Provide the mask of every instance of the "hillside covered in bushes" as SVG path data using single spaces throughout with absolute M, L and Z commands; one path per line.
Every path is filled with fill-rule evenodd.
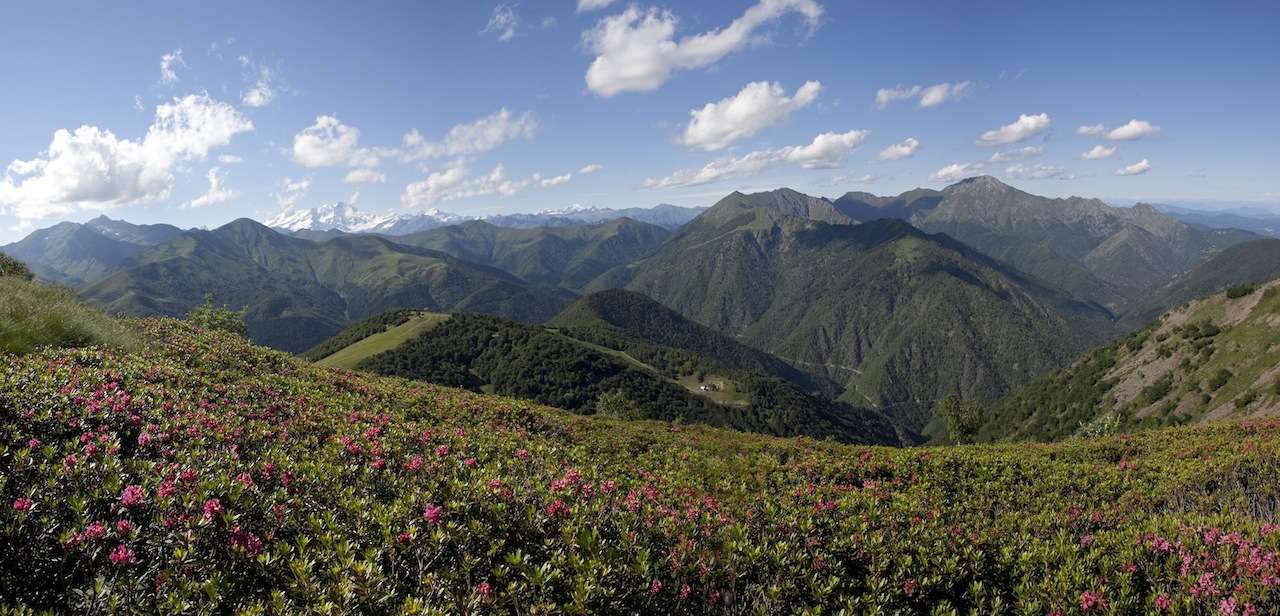
M 775 438 L 672 423 L 579 416 L 528 403 L 403 380 L 321 368 L 227 335 L 172 321 L 146 321 L 134 326 L 147 340 L 145 353 L 66 348 L 3 358 L 0 379 L 0 611 L 286 613 L 818 613 L 1230 614 L 1271 614 L 1280 611 L 1279 422 L 1226 423 L 1048 445 L 892 449 Z

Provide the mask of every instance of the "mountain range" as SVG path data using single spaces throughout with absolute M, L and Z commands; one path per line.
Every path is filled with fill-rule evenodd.
M 191 231 L 170 242 L 147 249 L 121 269 L 81 289 L 82 297 L 113 312 L 182 316 L 209 295 L 217 305 L 245 307 L 249 338 L 287 351 L 301 351 L 336 333 L 350 322 L 392 308 L 410 306 L 439 311 L 469 311 L 490 313 L 533 322 L 549 319 L 572 300 L 570 292 L 537 287 L 501 270 L 457 259 L 442 252 L 398 244 L 374 235 L 349 235 L 321 243 L 285 236 L 253 221 L 243 218 L 212 231 Z
M 290 209 L 266 221 L 267 226 L 287 232 L 321 232 L 366 233 L 389 235 L 403 235 L 471 221 L 483 221 L 498 227 L 527 228 L 598 223 L 623 218 L 627 218 L 656 225 L 672 231 L 697 216 L 701 209 L 662 204 L 649 208 L 630 208 L 620 209 L 574 206 L 531 213 L 504 214 L 481 217 L 466 216 L 430 209 L 414 214 L 396 213 L 374 214 L 360 211 L 352 205 L 340 202 L 307 209 Z
M 168 225 L 137 225 L 100 216 L 82 224 L 66 222 L 35 231 L 20 241 L 1 247 L 0 251 L 26 262 L 38 278 L 70 286 L 75 286 L 97 279 L 119 267 L 148 248 L 172 240 L 183 233 L 181 229 Z
M 933 404 L 949 394 L 987 401 L 1135 328 L 1176 305 L 1234 284 L 1280 276 L 1279 241 L 1236 229 L 1213 229 L 1180 221 L 1146 204 L 1117 209 L 1094 199 L 1037 197 L 988 177 L 974 177 L 939 190 L 917 189 L 893 197 L 851 192 L 833 200 L 784 189 L 752 194 L 732 193 L 708 209 L 661 206 L 647 210 L 579 208 L 472 220 L 444 213 L 375 216 L 342 204 L 289 213 L 262 224 L 243 219 L 209 231 L 99 219 L 44 228 L 2 250 L 28 262 L 38 277 L 77 288 L 83 297 L 114 312 L 181 316 L 210 296 L 216 304 L 244 308 L 250 339 L 282 349 L 301 352 L 362 319 L 395 309 L 491 315 L 527 326 L 547 322 L 585 294 L 595 302 L 593 327 L 559 323 L 588 343 L 656 358 L 674 353 L 721 370 L 745 370 L 791 384 L 805 394 L 878 410 L 904 431 L 937 433 Z M 621 330 L 602 316 L 612 304 L 626 308 L 611 315 L 629 324 Z M 630 295 L 588 294 L 626 288 Z M 654 319 L 648 329 L 639 326 L 638 315 Z
M 986 175 L 960 181 L 940 191 L 914 190 L 895 197 L 877 197 L 863 193 L 849 193 L 832 202 L 842 213 L 861 220 L 879 216 L 901 218 L 924 231 L 946 234 L 982 252 L 1063 289 L 1077 297 L 1099 303 L 1114 312 L 1120 312 L 1152 286 L 1159 285 L 1228 246 L 1261 236 L 1237 229 L 1216 229 L 1186 224 L 1158 211 L 1154 206 L 1140 203 L 1130 208 L 1110 207 L 1100 200 L 1075 197 L 1054 199 L 1029 194 Z
M 605 274 L 590 287 L 619 286 L 645 294 L 689 318 L 842 385 L 842 399 L 882 409 L 911 429 L 922 430 L 929 423 L 934 402 L 949 393 L 988 399 L 1111 336 L 1111 315 L 1101 306 L 1072 298 L 947 236 L 928 234 L 901 220 L 881 219 L 854 225 L 824 223 L 845 216 L 829 202 L 784 190 L 747 195 L 734 192 L 684 227 L 650 257 Z

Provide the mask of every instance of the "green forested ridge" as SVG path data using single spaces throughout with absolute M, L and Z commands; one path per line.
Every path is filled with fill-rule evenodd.
M 1097 302 L 1118 313 L 1146 299 L 1149 289 L 1167 284 L 1170 280 L 1227 247 L 1261 237 L 1238 229 L 1215 229 L 1185 224 L 1145 203 L 1129 208 L 1110 207 L 1100 200 L 1075 197 L 1054 199 L 1023 192 L 987 175 L 963 180 L 940 191 L 914 190 L 895 197 L 880 197 L 863 193 L 850 193 L 833 202 L 837 208 L 855 218 L 892 217 L 910 221 L 914 226 L 931 233 L 945 233 L 986 254 L 1081 298 Z
M 393 308 L 408 307 L 441 312 L 464 310 L 496 314 L 534 323 L 556 315 L 573 297 L 566 291 L 536 288 L 508 273 L 490 267 L 469 263 L 436 251 L 403 245 L 375 236 L 344 236 L 320 243 L 284 236 L 251 220 L 241 219 L 212 231 L 193 231 L 145 251 L 128 267 L 81 290 L 85 298 L 114 312 L 182 316 L 210 293 L 216 304 L 245 309 L 250 339 L 284 350 L 303 351 L 332 336 L 352 321 Z
M 1149 326 L 1111 344 L 1086 353 L 1068 367 L 1047 374 L 1015 390 L 990 406 L 987 422 L 980 434 L 987 440 L 1054 440 L 1077 434 L 1136 429 L 1244 417 L 1280 415 L 1280 309 L 1280 288 L 1275 281 L 1260 285 L 1246 285 L 1197 300 L 1160 317 Z
M 671 234 L 661 227 L 624 218 L 600 223 L 550 227 L 518 228 L 501 227 L 482 221 L 473 221 L 392 238 L 394 242 L 437 250 L 467 261 L 499 268 L 534 284 L 580 289 L 607 270 L 648 255 Z
M 1166 311 L 1191 301 L 1222 291 L 1235 284 L 1261 282 L 1280 278 L 1280 239 L 1269 238 L 1240 243 L 1225 249 L 1162 287 L 1154 289 L 1125 312 L 1121 322 L 1128 328 L 1137 328 L 1146 325 Z
M 846 401 L 877 406 L 917 430 L 929 423 L 934 401 L 953 393 L 969 398 L 992 398 L 1050 368 L 1056 367 L 1111 334 L 1110 315 L 1105 309 L 1072 299 L 945 236 L 930 236 L 899 220 L 880 220 L 859 225 L 832 225 L 796 217 L 772 206 L 779 199 L 767 193 L 758 195 L 733 194 L 684 227 L 653 256 L 608 274 L 592 286 L 623 283 L 700 323 L 845 387 Z
M 810 391 L 838 392 L 835 384 L 807 373 L 765 352 L 752 348 L 710 328 L 690 320 L 654 300 L 639 293 L 622 289 L 613 289 L 594 293 L 583 297 L 549 322 L 552 326 L 561 327 L 574 337 L 619 350 L 624 350 L 651 365 L 668 368 L 671 375 L 687 374 L 709 367 L 701 364 L 710 363 L 714 368 L 752 371 L 791 381 Z
M 596 413 L 602 396 L 619 393 L 634 407 L 638 418 L 691 421 L 772 434 L 830 437 L 847 442 L 899 443 L 912 437 L 909 432 L 898 430 L 880 414 L 811 396 L 788 382 L 756 374 L 733 373 L 752 401 L 745 407 L 719 405 L 680 386 L 656 368 L 601 351 L 558 332 L 539 327 L 525 326 L 489 316 L 460 314 L 399 347 L 366 360 L 360 367 L 379 374 L 412 378 L 440 384 L 519 397 L 581 413 Z

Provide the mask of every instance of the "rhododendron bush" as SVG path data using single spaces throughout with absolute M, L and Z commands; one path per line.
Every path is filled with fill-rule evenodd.
M 288 613 L 792 613 L 1061 614 L 1277 614 L 1280 608 L 1280 423 L 1264 422 L 1177 429 L 1059 444 L 892 450 L 763 437 L 700 427 L 582 417 L 521 402 L 416 383 L 319 368 L 225 335 L 170 321 L 144 321 L 137 325 L 152 342 L 149 351 L 129 356 L 91 349 L 48 351 L 0 360 L 0 611 Z

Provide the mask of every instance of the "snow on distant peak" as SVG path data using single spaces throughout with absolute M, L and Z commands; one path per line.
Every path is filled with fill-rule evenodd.
M 432 209 L 416 215 L 396 213 L 377 214 L 360 211 L 352 205 L 339 202 L 301 210 L 287 210 L 266 222 L 267 226 L 296 232 L 302 230 L 325 231 L 335 230 L 350 233 L 405 233 L 463 221 L 470 218 Z

